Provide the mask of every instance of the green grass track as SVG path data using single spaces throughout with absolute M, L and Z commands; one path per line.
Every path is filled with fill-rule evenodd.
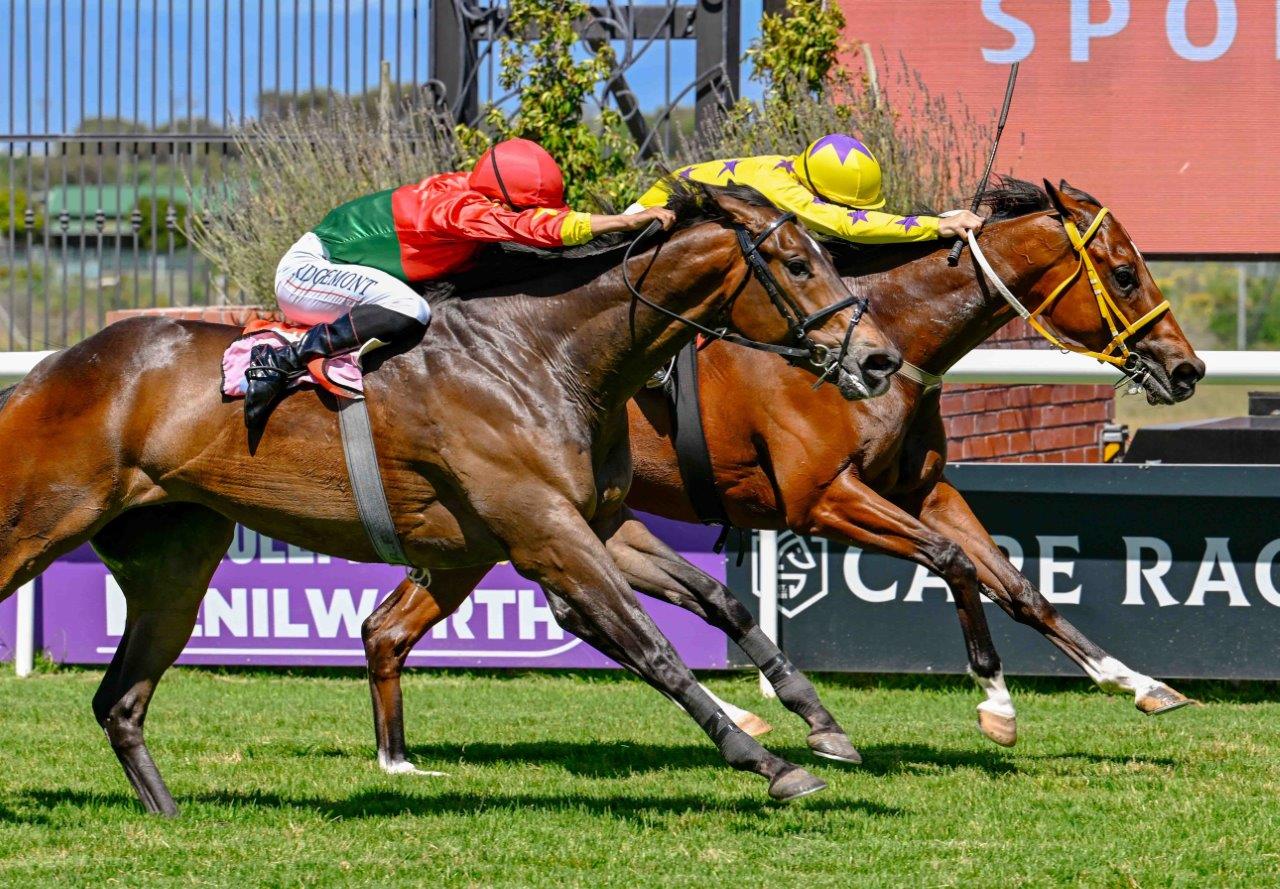
M 367 685 L 358 673 L 302 674 L 175 669 L 161 686 L 147 725 L 151 747 L 183 811 L 176 822 L 143 816 L 89 710 L 99 671 L 64 669 L 22 680 L 0 677 L 0 886 L 413 886 L 756 887 L 1267 886 L 1280 885 L 1280 694 L 1274 686 L 1189 685 L 1208 705 L 1156 718 L 1141 717 L 1126 698 L 1104 696 L 1081 683 L 1013 682 L 1022 739 L 1014 750 L 996 749 L 974 729 L 978 692 L 961 679 L 820 679 L 819 689 L 867 759 L 863 767 L 844 767 L 808 756 L 802 725 L 771 702 L 761 702 L 747 674 L 721 676 L 710 683 L 716 692 L 755 709 L 776 725 L 766 744 L 828 780 L 829 790 L 786 807 L 769 802 L 763 780 L 726 769 L 690 720 L 642 683 L 610 674 L 414 672 L 405 684 L 411 750 L 420 767 L 448 772 L 445 778 L 382 775 L 373 760 Z

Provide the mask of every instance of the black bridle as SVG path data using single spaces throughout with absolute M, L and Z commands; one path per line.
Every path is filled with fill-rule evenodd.
M 735 226 L 735 232 L 742 255 L 753 275 L 760 284 L 787 325 L 795 346 L 778 345 L 755 340 L 729 331 L 725 328 L 713 329 L 685 317 L 646 298 L 632 282 L 627 271 L 627 266 L 638 244 L 661 227 L 656 221 L 629 245 L 624 255 L 622 272 L 624 281 L 634 298 L 655 310 L 709 337 L 753 349 L 783 356 L 792 364 L 806 363 L 821 371 L 815 386 L 819 386 L 830 376 L 839 371 L 848 352 L 853 332 L 867 310 L 867 299 L 853 294 L 833 304 L 808 314 L 790 297 L 774 276 L 759 250 L 762 244 L 783 225 L 796 219 L 795 214 L 789 211 L 777 217 L 753 241 L 745 226 Z M 811 340 L 808 332 L 839 312 L 851 306 L 855 308 L 840 347 L 836 350 Z M 741 287 L 724 307 L 723 311 L 729 311 L 741 292 Z

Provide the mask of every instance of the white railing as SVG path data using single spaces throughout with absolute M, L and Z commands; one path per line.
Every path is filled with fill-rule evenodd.
M 1084 356 L 1050 350 L 1026 349 L 978 349 L 963 357 L 946 375 L 947 382 L 970 384 L 1093 384 L 1114 383 L 1119 377 L 1118 372 L 1110 366 Z M 1280 352 L 1203 351 L 1197 354 L 1207 365 L 1207 374 L 1203 384 L 1226 385 L 1264 385 L 1280 382 Z M 29 372 L 41 359 L 55 353 L 47 352 L 0 352 L 0 377 L 19 377 Z
M 1111 366 L 1080 355 L 1049 350 L 1021 349 L 981 349 L 968 353 L 945 375 L 948 383 L 1047 384 L 1104 384 L 1116 382 L 1120 377 L 1118 371 Z M 1267 385 L 1280 383 L 1280 352 L 1203 351 L 1197 354 L 1206 364 L 1206 375 L 1202 385 Z
M 41 351 L 39 352 L 0 352 L 0 377 L 19 377 L 29 373 L 32 368 L 44 358 L 55 353 L 51 351 Z
M 1075 354 L 1033 349 L 980 349 L 967 354 L 946 375 L 947 382 L 974 384 L 1110 384 L 1120 376 L 1111 366 Z M 1267 385 L 1280 383 L 1280 352 L 1205 351 L 1197 353 L 1206 364 L 1207 372 L 1202 384 L 1233 385 Z M 778 621 L 776 563 L 777 531 L 761 531 L 760 536 L 761 626 L 770 638 L 776 638 Z M 20 677 L 32 671 L 34 652 L 34 601 L 33 584 L 26 584 L 17 591 L 17 622 L 15 646 L 15 669 Z M 18 377 L 26 374 L 41 360 L 53 352 L 0 352 L 0 377 Z M 762 690 L 771 691 L 762 675 Z M 766 559 L 766 553 L 774 553 L 774 558 Z

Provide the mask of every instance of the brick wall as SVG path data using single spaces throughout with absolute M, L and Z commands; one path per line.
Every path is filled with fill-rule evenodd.
M 1096 462 L 1099 458 L 1099 436 L 1102 425 L 1112 419 L 1114 393 L 1110 386 L 1035 386 L 946 385 L 941 406 L 949 441 L 949 460 L 962 461 L 1059 462 Z M 119 310 L 108 313 L 107 323 L 138 315 L 160 315 L 185 320 L 203 320 L 242 326 L 254 318 L 271 316 L 262 308 L 239 306 L 216 306 Z M 988 348 L 1010 348 L 1047 347 L 1046 343 L 1032 332 L 1019 320 L 998 332 L 984 346 Z
M 1017 386 L 979 385 L 947 385 L 944 390 L 942 409 L 948 437 L 948 460 L 956 461 L 1055 462 L 1072 463 L 1099 461 L 1099 437 L 1102 426 L 1113 418 L 1114 391 L 1111 386 L 1069 385 Z M 1020 320 L 1014 321 L 986 342 L 984 348 L 1050 348 Z

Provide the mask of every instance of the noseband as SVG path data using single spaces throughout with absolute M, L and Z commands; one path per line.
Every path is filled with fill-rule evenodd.
M 795 214 L 788 212 L 777 216 L 754 241 L 745 227 L 735 225 L 735 232 L 742 256 L 752 274 L 760 284 L 787 325 L 795 346 L 778 345 L 755 340 L 729 331 L 725 328 L 712 329 L 668 309 L 646 298 L 632 282 L 627 272 L 627 266 L 636 246 L 658 227 L 656 221 L 629 245 L 623 260 L 623 279 L 634 298 L 657 311 L 711 338 L 783 356 L 792 364 L 808 363 L 821 371 L 815 388 L 839 370 L 848 352 L 853 332 L 865 313 L 868 299 L 853 294 L 828 306 L 808 314 L 790 297 L 774 276 L 758 248 L 783 225 L 796 219 Z M 813 341 L 808 333 L 837 313 L 851 306 L 855 308 L 840 347 L 836 350 Z M 723 310 L 728 311 L 741 292 L 739 288 Z

